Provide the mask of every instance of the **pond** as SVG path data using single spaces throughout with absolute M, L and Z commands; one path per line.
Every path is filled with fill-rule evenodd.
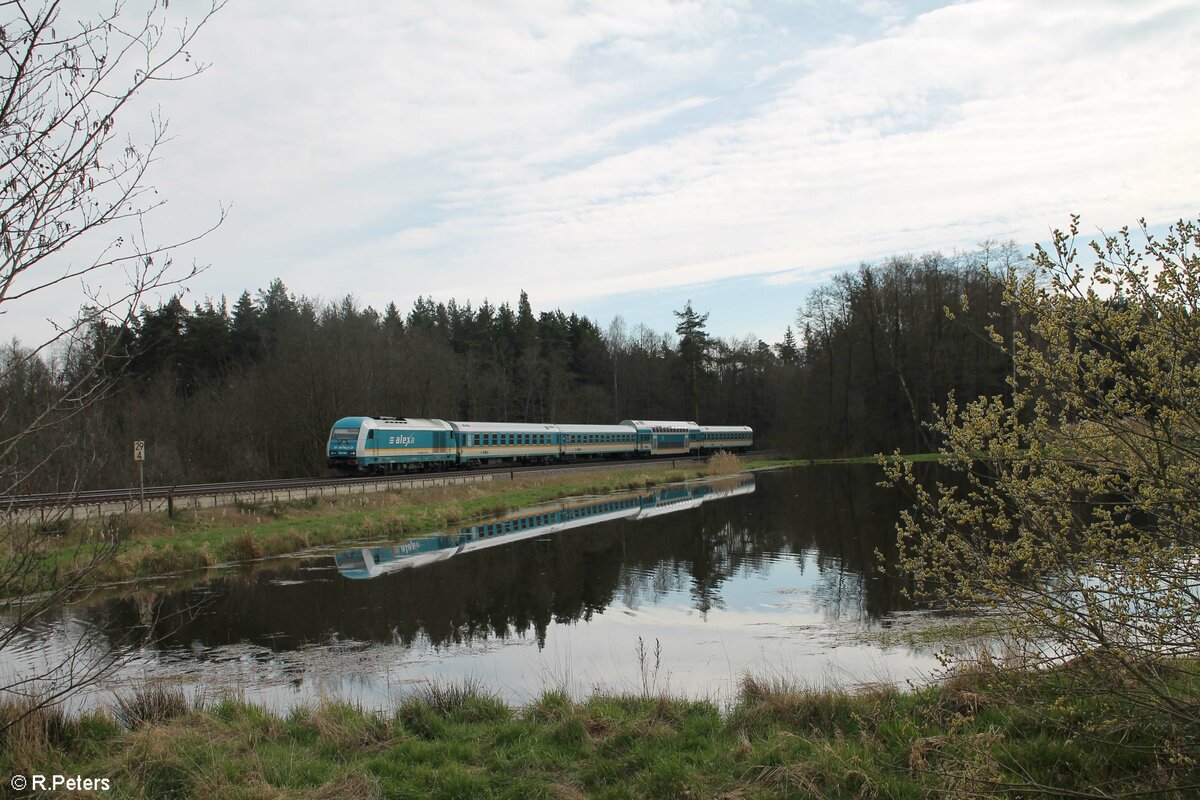
M 890 562 L 902 494 L 878 487 L 878 467 L 839 465 L 741 475 L 599 497 L 569 499 L 406 542 L 373 542 L 208 572 L 200 582 L 158 583 L 72 605 L 24 632 L 0 656 L 0 671 L 32 676 L 76 647 L 87 660 L 121 659 L 99 686 L 74 695 L 72 706 L 92 705 L 108 692 L 155 677 L 177 680 L 194 692 L 231 693 L 276 706 L 333 698 L 381 708 L 426 681 L 474 681 L 519 705 L 553 688 L 581 697 L 594 692 L 660 692 L 713 699 L 733 697 L 745 673 L 824 686 L 920 679 L 936 670 L 936 649 L 886 632 L 907 629 L 927 618 L 904 600 L 900 581 L 878 568 L 880 552 Z

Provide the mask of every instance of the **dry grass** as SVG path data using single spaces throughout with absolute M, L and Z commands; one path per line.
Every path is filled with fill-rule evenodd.
M 359 770 L 350 770 L 339 775 L 313 792 L 304 796 L 315 800 L 376 800 L 384 796 L 378 779 L 371 775 Z
M 23 701 L 0 704 L 0 748 L 3 752 L 6 765 L 11 769 L 28 772 L 43 765 L 48 752 L 64 742 L 69 725 L 66 715 L 59 706 L 44 706 L 35 701 Z
M 780 678 L 768 679 L 745 675 L 741 687 L 741 705 L 735 716 L 736 724 L 743 729 L 751 729 L 769 723 L 783 722 L 791 729 L 826 733 L 847 727 L 854 722 L 850 696 L 843 691 L 813 689 L 797 687 Z
M 113 713 L 119 723 L 132 730 L 146 724 L 162 722 L 189 713 L 192 709 L 192 705 L 184 691 L 180 688 L 154 683 L 135 689 L 131 693 L 118 695 Z
M 706 467 L 706 473 L 709 475 L 725 475 L 740 472 L 744 469 L 742 460 L 737 456 L 731 453 L 724 451 L 720 451 L 709 458 Z
M 263 547 L 255 536 L 251 533 L 247 531 L 242 534 L 232 542 L 232 548 L 236 560 L 243 561 L 249 561 L 258 559 L 262 557 L 264 553 Z

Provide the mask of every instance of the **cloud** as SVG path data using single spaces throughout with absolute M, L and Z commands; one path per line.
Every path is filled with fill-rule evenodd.
M 1181 0 L 1077 0 L 1048 4 L 1027 0 L 974 0 L 920 11 L 892 2 L 802 5 L 782 10 L 738 2 L 561 2 L 372 4 L 276 1 L 229 5 L 196 47 L 214 65 L 206 75 L 146 98 L 163 105 L 176 133 L 154 180 L 170 204 L 157 223 L 164 236 L 193 230 L 223 202 L 234 204 L 228 224 L 186 254 L 214 265 L 195 285 L 197 293 L 233 293 L 280 275 L 293 290 L 330 297 L 349 292 L 377 306 L 418 296 L 513 299 L 523 287 L 540 303 L 555 303 L 761 274 L 772 287 L 890 253 L 970 246 L 984 238 L 1038 239 L 1076 211 L 1091 225 L 1114 227 L 1144 216 L 1155 221 L 1196 213 L 1198 123 L 1200 8 Z

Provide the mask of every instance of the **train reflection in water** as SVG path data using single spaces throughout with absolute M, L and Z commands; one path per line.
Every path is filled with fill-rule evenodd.
M 340 573 L 347 578 L 362 579 L 373 578 L 391 572 L 432 564 L 461 554 L 619 519 L 639 520 L 697 507 L 706 502 L 753 493 L 756 481 L 751 474 L 669 486 L 658 490 L 576 499 L 516 512 L 465 527 L 454 533 L 444 533 L 411 539 L 397 544 L 358 548 L 335 554 L 335 561 Z

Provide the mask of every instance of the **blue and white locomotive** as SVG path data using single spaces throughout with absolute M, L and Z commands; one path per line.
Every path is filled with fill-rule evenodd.
M 721 450 L 736 451 L 748 449 L 753 443 L 753 430 L 747 426 L 701 426 L 694 422 L 626 420 L 617 425 L 588 425 L 533 423 L 466 422 L 380 416 L 352 416 L 335 421 L 328 441 L 327 460 L 329 466 L 341 469 L 377 472 L 460 467 L 503 462 L 535 463 L 595 457 L 688 455 Z

